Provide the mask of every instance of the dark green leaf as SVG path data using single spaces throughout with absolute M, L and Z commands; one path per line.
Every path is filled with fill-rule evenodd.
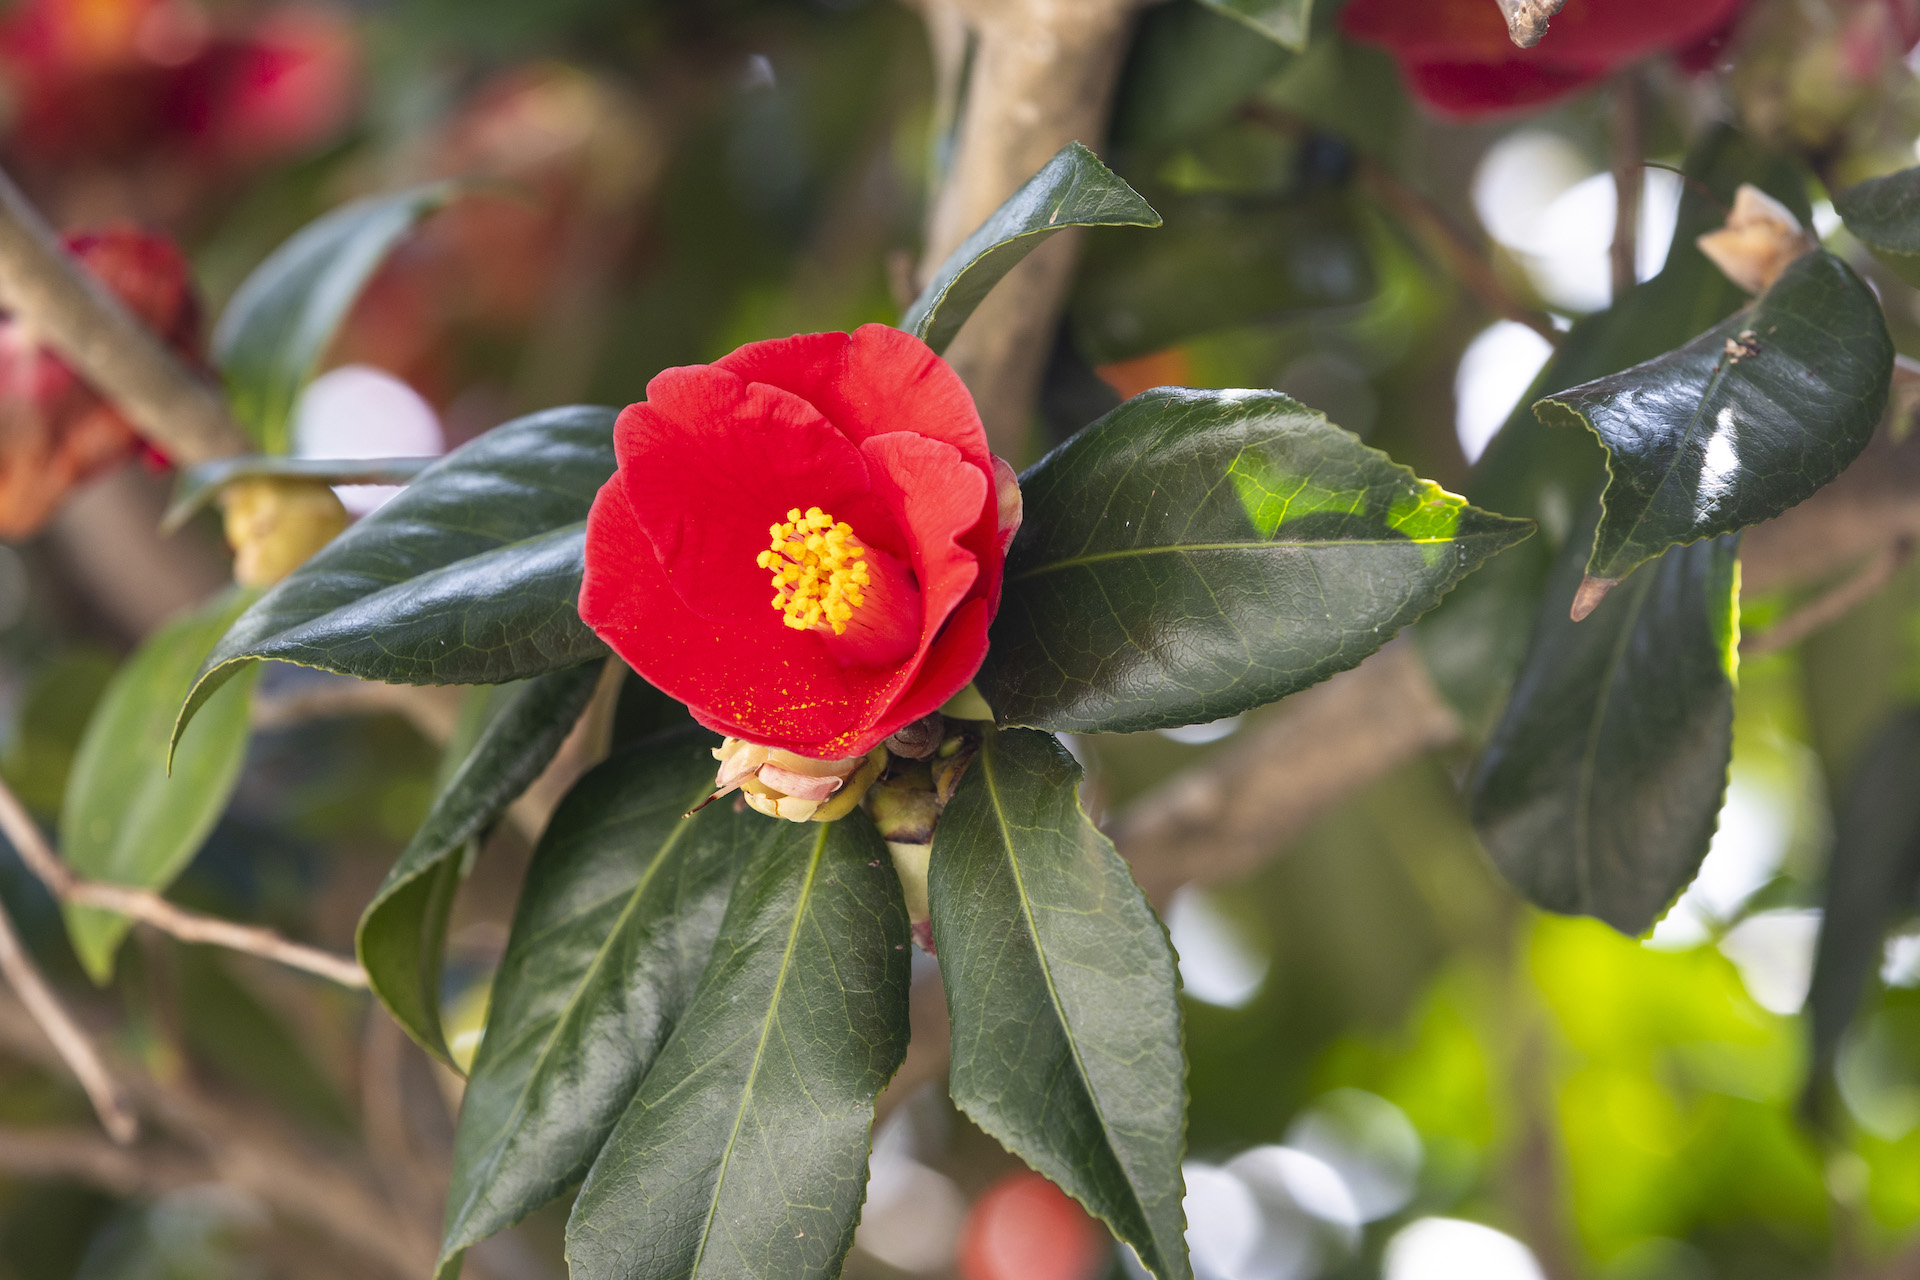
M 1739 312 L 1685 345 L 1632 368 L 1541 400 L 1533 408 L 1549 426 L 1589 426 L 1609 451 L 1609 480 L 1602 499 L 1604 511 L 1587 570 L 1590 576 L 1617 581 L 1666 548 L 1733 531 L 1779 515 L 1835 478 L 1863 449 L 1885 409 L 1895 353 L 1877 301 L 1869 287 L 1834 255 L 1816 250 L 1790 265 L 1751 309 Z
M 953 251 L 902 320 L 901 327 L 926 341 L 936 351 L 943 351 L 989 291 L 1026 256 L 1052 235 L 1071 226 L 1158 226 L 1161 218 L 1145 201 L 1083 145 L 1070 142 Z
M 1491 554 L 1526 536 L 1531 526 L 1472 508 L 1278 392 L 1161 389 L 1133 398 L 1049 455 L 1022 478 L 1026 517 L 1008 559 L 1005 594 L 979 684 L 1003 723 L 1076 731 L 1124 731 L 1182 725 L 1225 717 L 1297 691 L 1362 661 Z
M 1312 0 L 1201 0 L 1207 7 L 1238 20 L 1261 35 L 1288 49 L 1299 51 L 1306 47 L 1310 33 Z
M 263 477 L 276 477 L 321 480 L 337 484 L 404 484 L 438 459 L 426 457 L 353 460 L 295 458 L 260 455 L 219 459 L 189 467 L 179 473 L 172 501 L 161 522 L 162 533 L 173 533 L 213 500 L 222 486 L 234 480 Z
M 1125 231 L 1089 244 L 1071 304 L 1075 336 L 1087 358 L 1100 365 L 1161 350 L 1196 335 L 1235 325 L 1362 303 L 1375 291 L 1371 262 L 1349 201 L 1335 194 L 1309 198 L 1258 199 L 1200 195 L 1165 202 L 1166 225 L 1151 236 Z
M 442 1060 L 450 1062 L 440 1023 L 441 960 L 448 916 L 463 867 L 463 850 L 486 831 L 549 764 L 592 696 L 603 666 L 590 663 L 542 676 L 502 692 L 498 709 L 445 784 L 422 825 L 363 914 L 356 936 L 356 948 L 374 993 L 415 1040 Z
M 1522 661 L 1546 583 L 1581 510 L 1604 476 L 1604 453 L 1589 432 L 1549 428 L 1533 415 L 1531 404 L 1544 395 L 1619 371 L 1679 346 L 1749 301 L 1696 247 L 1696 236 L 1720 226 L 1741 182 L 1754 182 L 1809 222 L 1805 176 L 1799 165 L 1759 148 L 1728 127 L 1708 133 L 1688 157 L 1675 237 L 1662 272 L 1629 291 L 1608 310 L 1577 322 L 1479 464 L 1465 494 L 1476 505 L 1538 520 L 1543 535 L 1501 554 L 1467 580 L 1416 630 L 1425 660 L 1442 690 L 1479 737 L 1489 732 Z
M 1920 168 L 1912 168 L 1865 181 L 1834 195 L 1833 203 L 1849 232 L 1906 282 L 1920 287 Z
M 716 1280 L 721 1277 L 793 1280 L 838 1275 L 864 1201 L 873 1101 L 905 1055 L 910 936 L 899 884 L 882 841 L 863 812 L 829 824 L 768 823 L 733 893 L 700 988 L 581 1187 L 567 1231 L 567 1255 L 575 1274 L 602 1280 Z
M 298 396 L 361 291 L 398 241 L 422 218 L 446 204 L 456 192 L 454 184 L 442 183 L 354 202 L 313 221 L 275 250 L 236 290 L 214 330 L 211 343 L 213 361 L 225 378 L 236 417 L 262 452 L 284 455 L 291 446 L 291 415 Z
M 1084 1204 L 1134 1250 L 1159 1280 L 1184 1280 L 1191 1275 L 1185 1250 L 1181 1161 L 1185 1131 L 1185 1072 L 1175 959 L 1165 933 L 1119 855 L 1078 806 L 1079 767 L 1052 736 L 1018 729 L 990 733 L 936 830 L 929 877 L 932 922 L 952 1024 L 951 1097 L 976 1123 Z
M 391 683 L 503 683 L 570 667 L 605 653 L 604 646 L 577 616 L 576 603 L 583 566 L 585 517 L 597 490 L 614 471 L 611 408 L 573 407 L 542 412 L 495 428 L 424 470 L 404 492 L 352 526 L 243 614 L 209 657 L 179 718 L 182 730 L 212 691 L 255 659 L 280 660 Z
M 446 1257 L 512 1224 L 582 1179 L 687 1007 L 704 969 L 736 874 L 757 843 L 789 828 L 724 802 L 685 816 L 713 787 L 712 737 L 701 732 L 619 753 L 592 771 L 568 794 L 539 844 L 493 990 L 492 1007 L 465 1096 L 456 1142 L 443 1252 Z
M 1243 25 L 1199 3 L 1152 5 L 1142 13 L 1116 96 L 1111 135 L 1118 149 L 1152 148 L 1182 139 L 1223 122 L 1255 88 L 1289 63 L 1290 55 L 1268 40 L 1249 39 Z
M 1731 752 L 1733 680 L 1737 643 L 1737 534 L 1672 549 L 1608 596 L 1588 618 L 1576 624 L 1567 611 L 1581 578 L 1582 538 L 1563 548 L 1512 697 L 1478 765 L 1472 788 L 1472 818 L 1495 864 L 1530 900 L 1553 911 L 1594 915 L 1630 935 L 1646 931 L 1697 871 L 1714 830 Z
M 191 861 L 225 808 L 243 762 L 248 741 L 252 674 L 230 685 L 209 703 L 201 723 L 179 741 L 168 776 L 169 741 L 175 714 L 204 656 L 253 596 L 235 590 L 170 623 L 151 636 L 115 676 L 93 714 L 74 762 L 58 825 L 62 856 L 76 871 L 89 878 L 163 891 Z M 114 955 L 130 924 L 125 917 L 91 908 L 69 906 L 64 910 L 75 951 L 92 978 L 102 983 L 110 976 Z
M 1896 712 L 1869 744 L 1840 813 L 1828 866 L 1824 909 L 1808 1000 L 1811 1021 L 1815 1080 L 1831 1069 L 1842 1039 L 1879 964 L 1887 926 L 1915 909 L 1920 879 L 1920 708 Z

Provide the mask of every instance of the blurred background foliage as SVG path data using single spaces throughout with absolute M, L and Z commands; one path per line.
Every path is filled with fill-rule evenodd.
M 1920 700 L 1920 568 L 1909 567 L 1869 604 L 1742 671 L 1732 784 L 1706 870 L 1647 942 L 1524 907 L 1487 866 L 1457 799 L 1465 749 L 1418 760 L 1341 804 L 1245 883 L 1179 892 L 1167 916 L 1182 961 L 1191 1075 L 1190 1235 L 1199 1271 L 1217 1279 L 1692 1280 L 1920 1272 L 1920 925 L 1893 934 L 1874 991 L 1838 1050 L 1832 1081 L 1810 1080 L 1805 998 L 1835 810 L 1888 715 Z M 134 221 L 180 237 L 212 311 L 274 244 L 344 198 L 449 175 L 478 181 L 395 254 L 355 310 L 328 361 L 347 421 L 303 405 L 312 451 L 383 404 L 414 431 L 393 454 L 446 448 L 522 411 L 571 400 L 627 404 L 663 366 L 709 360 L 750 339 L 893 320 L 907 296 L 929 189 L 949 155 L 954 103 L 940 101 L 920 19 L 885 0 L 381 0 L 336 7 L 194 0 L 18 0 L 0 16 L 6 166 L 62 227 Z M 1165 216 L 1166 228 L 1089 235 L 1023 462 L 1132 393 L 1159 384 L 1280 388 L 1455 490 L 1546 356 L 1547 339 L 1492 312 L 1447 261 L 1448 235 L 1478 254 L 1518 304 L 1567 319 L 1606 305 L 1613 196 L 1605 94 L 1587 93 L 1515 121 L 1444 123 L 1412 104 L 1388 55 L 1343 39 L 1334 0 L 1315 5 L 1312 44 L 1293 55 L 1195 0 L 1167 0 L 1143 12 L 1114 110 L 1108 158 Z M 401 1199 L 433 1198 L 460 1086 L 416 1057 L 365 998 L 142 933 L 96 1001 L 125 1022 L 119 1051 L 274 1109 L 323 1145 L 366 1147 Z M 81 731 L 118 658 L 165 613 L 226 573 L 208 524 L 156 549 L 142 541 L 166 481 L 137 467 L 100 482 L 39 537 L 0 549 L 0 772 L 43 820 L 55 815 Z M 236 801 L 174 896 L 345 949 L 358 911 L 430 803 L 440 750 L 416 725 L 391 714 L 261 726 Z M 0 1056 L 0 1276 L 8 1280 L 345 1275 L 351 1266 L 218 1184 L 118 1188 L 7 1172 L 12 1134 L 89 1120 L 66 1081 Z M 981 1231 L 1063 1251 L 1058 1278 L 1128 1270 L 1099 1234 L 1015 1178 L 1018 1163 L 957 1116 L 936 1088 L 900 1104 L 879 1130 L 869 1203 L 850 1276 L 1012 1277 Z M 455 1052 L 470 1054 L 528 846 L 509 824 L 463 894 L 451 933 L 447 999 Z M 1248 726 L 1078 739 L 1096 809 L 1110 813 Z M 1737 75 L 1700 79 L 1660 62 L 1645 69 L 1650 154 L 1674 164 L 1702 120 L 1766 102 Z M 1896 61 L 1849 116 L 1836 161 L 1857 176 L 1913 162 L 1913 72 Z M 50 971 L 76 992 L 84 986 L 51 902 L 1 853 L 0 890 Z M 474 1253 L 489 1275 L 562 1276 L 557 1210 Z M 1848 243 L 1815 189 L 1817 228 L 1879 287 L 1901 349 L 1920 355 L 1920 298 Z M 1639 277 L 1659 267 L 1680 180 L 1648 169 Z M 1754 0 L 1750 81 L 1787 53 L 1795 0 Z M 632 689 L 617 733 L 633 736 L 669 713 Z M 298 693 L 301 673 L 274 672 L 262 695 Z M 1749 598 L 1749 619 L 1786 606 Z

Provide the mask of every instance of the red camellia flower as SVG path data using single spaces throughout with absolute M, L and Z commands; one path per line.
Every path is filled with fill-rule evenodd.
M 1413 93 L 1432 108 L 1454 117 L 1477 117 L 1548 103 L 1595 83 L 1622 66 L 1654 54 L 1681 51 L 1722 34 L 1747 0 L 1700 0 L 1696 3 L 1676 3 L 1672 0 L 1568 0 L 1537 47 L 1522 50 L 1512 43 L 1498 6 L 1491 0 L 1354 0 L 1341 13 L 1341 26 L 1354 39 L 1384 47 L 1395 57 Z
M 41 528 L 71 488 L 140 452 L 143 443 L 126 419 L 12 317 L 0 317 L 0 537 L 19 539 Z M 200 359 L 200 311 L 186 260 L 171 239 L 131 227 L 116 227 L 67 237 L 66 248 L 181 355 L 197 364 Z
M 995 467 L 972 398 L 953 370 L 918 339 L 885 325 L 866 325 L 852 334 L 826 333 L 748 344 L 711 365 L 669 369 L 651 379 L 644 402 L 627 407 L 614 427 L 618 470 L 599 493 L 588 520 L 580 616 L 648 681 L 687 704 L 700 723 L 726 735 L 823 760 L 857 756 L 941 705 L 970 681 L 986 652 L 988 626 L 998 606 L 1005 539 Z

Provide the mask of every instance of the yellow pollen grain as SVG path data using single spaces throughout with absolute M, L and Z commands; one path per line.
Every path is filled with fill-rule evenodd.
M 855 609 L 863 605 L 870 580 L 865 548 L 854 539 L 851 527 L 814 506 L 803 512 L 798 508 L 789 509 L 786 521 L 769 525 L 770 546 L 757 555 L 757 566 L 770 572 L 775 593 L 771 606 L 782 611 L 784 625 L 800 631 L 829 625 L 835 634 L 844 634 Z

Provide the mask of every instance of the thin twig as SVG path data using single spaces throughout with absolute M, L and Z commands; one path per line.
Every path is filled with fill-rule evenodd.
M 177 462 L 192 463 L 246 451 L 246 444 L 216 386 L 192 372 L 96 278 L 79 266 L 10 178 L 0 172 L 0 300 L 19 314 L 33 334 L 51 344 L 89 383 L 124 410 L 140 432 Z
M 1437 264 L 1454 276 L 1487 313 L 1525 325 L 1557 347 L 1562 335 L 1545 312 L 1527 305 L 1504 281 L 1480 245 L 1431 199 L 1399 178 L 1389 168 L 1363 155 L 1356 155 L 1356 171 L 1362 187 L 1408 229 Z M 1242 117 L 1287 137 L 1296 138 L 1308 127 L 1304 122 L 1284 111 L 1263 103 L 1250 103 L 1242 108 Z
M 0 828 L 28 868 L 60 901 L 114 912 L 149 925 L 184 942 L 213 945 L 258 956 L 355 988 L 368 986 L 365 971 L 353 960 L 287 940 L 271 930 L 229 922 L 183 909 L 147 889 L 83 879 L 60 860 L 11 789 L 0 780 Z
M 86 1129 L 0 1127 L 0 1170 L 12 1177 L 72 1181 L 96 1187 L 120 1198 L 150 1197 L 207 1180 L 208 1172 L 203 1164 L 179 1151 L 168 1149 L 131 1151 L 111 1143 Z
M 121 1145 L 131 1143 L 138 1137 L 139 1123 L 129 1101 L 105 1066 L 93 1044 L 62 1005 L 22 943 L 4 906 L 0 906 L 0 970 L 86 1093 L 108 1135 Z
M 1618 299 L 1637 283 L 1637 238 L 1643 181 L 1644 125 L 1643 97 L 1637 74 L 1631 69 L 1621 74 L 1611 94 L 1612 116 L 1610 139 L 1616 199 L 1615 229 L 1611 246 L 1612 296 Z
M 1757 657 L 1787 648 L 1842 617 L 1879 592 L 1912 557 L 1916 545 L 1911 537 L 1901 537 L 1884 548 L 1855 574 L 1818 596 L 1771 627 L 1742 637 L 1740 651 L 1743 657 Z

